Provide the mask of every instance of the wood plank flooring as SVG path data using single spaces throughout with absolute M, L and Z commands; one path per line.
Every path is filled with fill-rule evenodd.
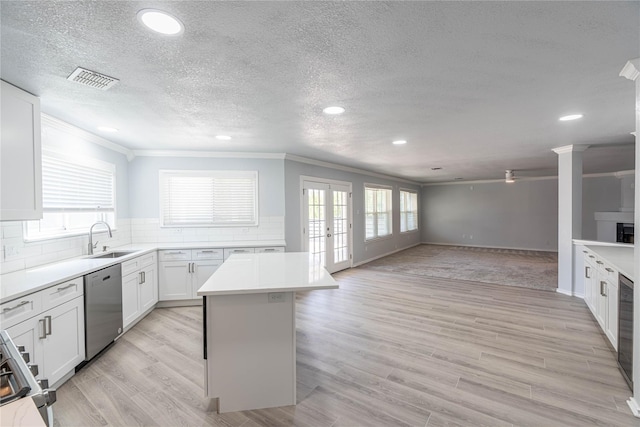
M 632 416 L 625 402 L 631 394 L 617 369 L 615 358 L 582 300 L 551 292 L 382 272 L 358 267 L 335 275 L 341 289 L 297 294 L 297 406 L 222 414 L 211 412 L 203 395 L 203 372 L 200 307 L 156 309 L 101 356 L 58 389 L 58 400 L 54 407 L 56 426 L 131 426 L 135 425 L 252 427 L 259 426 L 585 426 L 640 426 L 640 420 Z

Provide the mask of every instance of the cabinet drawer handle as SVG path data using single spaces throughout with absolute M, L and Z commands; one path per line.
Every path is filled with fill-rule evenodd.
M 51 316 L 45 316 L 45 335 L 51 335 L 52 331 L 52 320 Z
M 184 254 L 183 253 L 182 251 L 172 251 L 170 252 L 165 252 L 165 254 L 170 255 Z
M 263 250 L 265 252 L 273 252 L 276 250 L 272 248 L 268 248 Z
M 74 283 L 72 283 L 66 286 L 57 288 L 57 291 L 61 291 L 65 290 L 74 286 L 76 286 L 76 284 Z
M 610 273 L 613 273 L 614 271 L 613 269 L 606 267 L 608 268 L 605 268 L 606 271 Z
M 588 254 L 588 252 L 584 250 L 582 252 L 586 254 Z
M 212 250 L 203 250 L 199 252 L 203 253 L 214 253 L 214 251 Z
M 592 255 L 589 255 L 589 258 L 593 258 L 592 259 L 596 257 Z
M 46 331 L 45 320 L 46 319 L 39 319 L 38 321 L 40 329 L 39 335 L 39 339 L 45 339 L 47 335 Z
M 3 308 L 2 312 L 5 313 L 16 309 L 25 305 L 29 304 L 29 301 L 21 301 L 20 303 L 12 307 L 9 307 Z
M 597 264 L 602 265 L 603 263 L 604 262 L 597 260 L 599 261 L 596 261 Z

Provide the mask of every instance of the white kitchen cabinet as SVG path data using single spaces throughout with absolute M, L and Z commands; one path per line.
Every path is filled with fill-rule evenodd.
M 157 260 L 155 251 L 153 252 L 122 263 L 122 273 L 123 327 L 126 328 L 138 320 L 149 310 L 153 308 L 158 301 Z
M 3 81 L 0 81 L 1 114 L 0 153 L 0 220 L 36 220 L 42 218 L 41 142 L 40 102 L 38 98 Z
M 24 321 L 17 317 L 2 325 L 17 345 L 23 345 L 30 355 L 32 364 L 38 365 L 39 371 L 38 378 L 47 378 L 53 386 L 85 359 L 83 279 L 79 278 L 56 285 L 30 296 L 5 304 L 10 305 L 15 303 L 20 304 L 22 300 L 27 301 L 31 298 L 43 300 L 42 309 L 38 312 L 31 312 L 32 316 Z
M 159 301 L 191 299 L 192 288 L 191 283 L 191 272 L 190 270 L 191 262 L 179 261 L 170 261 L 163 262 L 159 262 Z
M 159 258 L 159 287 L 160 293 L 159 297 L 160 301 L 183 300 L 190 300 L 198 298 L 197 291 L 223 262 L 224 253 L 222 249 L 195 249 L 193 250 L 177 250 L 160 251 Z
M 613 347 L 617 352 L 618 330 L 618 272 L 606 261 L 594 253 L 588 250 L 583 250 L 584 256 L 585 273 L 583 278 L 585 289 L 585 301 L 603 331 Z

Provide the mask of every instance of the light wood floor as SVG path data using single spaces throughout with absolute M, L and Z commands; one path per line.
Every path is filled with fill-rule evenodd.
M 56 426 L 127 426 L 131 425 L 194 426 L 403 426 L 513 426 L 639 426 L 640 421 L 632 416 L 625 401 L 631 394 L 617 369 L 615 359 L 583 301 L 552 292 L 379 272 L 362 267 L 336 274 L 341 289 L 300 293 L 297 297 L 297 350 L 298 406 L 217 415 L 208 411 L 202 390 L 203 378 L 200 307 L 157 309 L 116 342 L 114 346 L 58 389 L 58 400 L 54 407 Z

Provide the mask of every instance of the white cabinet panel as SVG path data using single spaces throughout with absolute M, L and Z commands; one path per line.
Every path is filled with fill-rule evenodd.
M 224 262 L 221 260 L 213 260 L 211 261 L 196 261 L 192 263 L 194 264 L 193 271 L 192 294 L 192 298 L 198 298 L 197 291 L 211 276 L 222 264 Z
M 191 262 L 175 261 L 159 262 L 159 288 L 160 292 L 159 297 L 160 301 L 188 299 L 191 298 L 191 275 L 190 270 L 191 266 Z
M 139 280 L 140 276 L 137 272 L 123 277 L 122 286 L 122 295 L 123 327 L 125 328 L 131 324 L 137 318 L 140 313 L 139 308 Z
M 0 220 L 32 220 L 42 218 L 41 145 L 40 102 L 38 98 L 7 83 L 2 80 L 0 91 L 1 105 L 0 162 Z
M 158 291 L 157 268 L 154 264 L 151 266 L 147 266 L 142 272 L 142 282 L 139 288 L 139 311 L 142 313 L 154 306 L 158 301 Z

